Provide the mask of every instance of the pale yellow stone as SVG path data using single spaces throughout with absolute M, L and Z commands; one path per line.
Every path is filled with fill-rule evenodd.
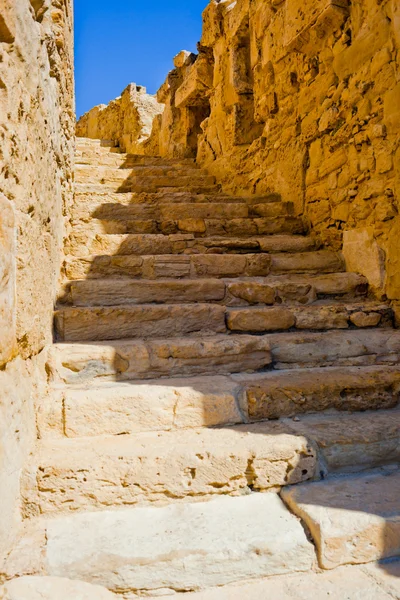
M 44 577 L 26 576 L 7 583 L 0 591 L 0 598 L 3 600 L 72 600 L 111 600 L 116 598 L 116 596 L 103 587 L 88 584 L 88 583 L 62 578 L 54 577 Z
M 86 138 L 111 140 L 127 152 L 138 152 L 141 143 L 145 142 L 149 137 L 153 121 L 163 110 L 163 106 L 157 102 L 155 97 L 146 93 L 146 89 L 131 82 L 118 98 L 114 100 L 108 105 L 99 105 L 81 117 L 77 124 L 76 133 L 78 137 Z
M 332 569 L 340 565 L 372 562 L 376 560 L 398 556 L 400 551 L 400 525 L 398 499 L 400 490 L 400 475 L 397 469 L 384 473 L 358 475 L 304 485 L 284 489 L 282 493 L 285 501 L 293 512 L 304 520 L 310 530 L 317 547 L 320 566 L 327 569 Z
M 341 567 L 334 571 L 326 573 L 310 573 L 299 575 L 279 576 L 258 581 L 226 586 L 219 588 L 214 588 L 201 592 L 189 594 L 180 594 L 176 596 L 177 600 L 225 600 L 243 600 L 243 598 L 254 600 L 266 600 L 267 598 L 283 600 L 310 600 L 315 597 L 321 600 L 388 600 L 393 599 L 392 590 L 398 590 L 396 578 L 386 574 L 386 570 L 391 571 L 391 565 L 386 566 L 376 566 L 374 572 L 366 572 L 360 567 Z M 156 596 L 151 596 L 148 600 L 156 600 Z M 378 574 L 375 581 L 375 572 Z

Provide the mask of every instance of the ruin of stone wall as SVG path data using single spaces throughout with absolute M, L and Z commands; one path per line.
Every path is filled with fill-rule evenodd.
M 130 153 L 141 152 L 140 144 L 145 143 L 151 132 L 153 121 L 162 111 L 164 107 L 158 103 L 155 97 L 146 93 L 146 89 L 131 82 L 118 98 L 112 101 L 107 105 L 98 105 L 83 115 L 77 123 L 76 134 L 79 137 L 108 140 L 112 141 L 124 151 Z
M 366 275 L 375 291 L 392 299 L 400 299 L 400 277 L 398 245 L 400 222 L 398 211 L 400 196 L 400 6 L 397 0 L 236 0 L 211 0 L 203 15 L 204 24 L 198 57 L 176 65 L 159 93 L 166 107 L 161 124 L 156 122 L 160 153 L 164 156 L 197 156 L 199 163 L 222 180 L 227 191 L 263 194 L 269 192 L 281 194 L 283 200 L 294 202 L 297 214 L 306 216 L 312 230 L 322 241 L 336 248 L 343 247 L 349 269 Z
M 60 270 L 64 230 L 64 215 L 71 196 L 74 136 L 74 119 L 72 33 L 72 3 L 68 0 L 2 0 L 0 12 L 0 313 L 0 485 L 2 496 L 0 518 L 0 561 L 18 534 L 19 514 L 19 480 L 21 470 L 36 438 L 35 405 L 39 406 L 45 393 L 46 374 L 44 369 L 46 348 L 52 341 L 53 310 Z

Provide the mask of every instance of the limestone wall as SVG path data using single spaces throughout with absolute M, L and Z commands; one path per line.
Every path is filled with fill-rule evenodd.
M 160 154 L 175 156 L 197 155 L 199 162 L 224 181 L 226 190 L 281 193 L 283 200 L 294 201 L 297 213 L 306 215 L 312 229 L 325 242 L 337 248 L 344 242 L 344 252 L 350 268 L 368 276 L 373 287 L 391 298 L 400 298 L 399 242 L 400 224 L 398 205 L 400 197 L 400 5 L 397 0 L 212 0 L 203 15 L 204 24 L 198 57 L 183 65 L 176 64 L 160 92 L 166 107 L 161 128 L 156 124 Z
M 44 364 L 45 349 L 52 341 L 53 307 L 61 265 L 65 210 L 71 196 L 74 134 L 72 31 L 72 3 L 68 0 L 2 0 L 0 4 L 0 479 L 1 499 L 0 522 L 0 575 L 2 558 L 18 533 L 19 474 L 36 436 L 34 405 L 42 398 L 46 379 Z
M 106 105 L 100 105 L 93 108 L 79 119 L 76 129 L 76 136 L 81 137 L 109 140 L 113 141 L 125 151 L 131 153 L 140 152 L 140 144 L 146 141 L 150 134 L 154 118 L 161 113 L 164 107 L 158 103 L 155 97 L 146 93 L 146 89 L 131 82 L 118 98 Z

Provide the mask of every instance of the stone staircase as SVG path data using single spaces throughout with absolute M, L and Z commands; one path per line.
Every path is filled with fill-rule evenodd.
M 71 216 L 71 232 L 66 247 L 65 280 L 55 315 L 56 338 L 47 367 L 53 393 L 38 413 L 40 440 L 22 481 L 25 517 L 43 529 L 42 572 L 104 585 L 125 598 L 190 591 L 248 579 L 372 561 L 400 555 L 399 458 L 400 331 L 394 329 L 391 307 L 370 297 L 366 278 L 346 271 L 341 254 L 320 248 L 293 212 L 293 206 L 276 197 L 229 197 L 191 160 L 173 160 L 125 155 L 94 140 L 78 139 L 77 144 L 76 194 Z

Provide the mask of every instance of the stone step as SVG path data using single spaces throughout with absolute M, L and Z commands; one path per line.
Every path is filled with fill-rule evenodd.
M 164 431 L 230 425 L 289 417 L 310 413 L 318 413 L 332 409 L 344 412 L 344 418 L 352 421 L 349 411 L 381 410 L 368 420 L 376 426 L 386 413 L 382 410 L 396 407 L 400 399 L 400 367 L 375 366 L 371 367 L 352 367 L 301 369 L 255 374 L 240 374 L 228 376 L 203 376 L 172 379 L 157 379 L 144 382 L 139 380 L 123 382 L 96 383 L 91 387 L 55 385 L 48 403 L 40 409 L 40 439 L 51 436 L 86 437 L 105 435 L 135 434 L 152 431 Z M 316 416 L 318 423 L 329 423 L 329 432 L 335 435 L 347 430 L 332 427 L 332 421 L 339 422 L 339 415 L 334 414 L 332 418 Z M 368 432 L 363 413 L 356 421 Z M 311 433 L 317 433 L 319 426 L 313 422 Z M 307 421 L 301 420 L 298 428 L 311 420 L 309 416 Z M 385 447 L 386 456 L 391 456 L 391 449 Z M 385 426 L 387 431 L 389 422 L 387 417 Z M 388 444 L 394 443 L 387 437 Z
M 91 225 L 91 232 L 85 228 L 74 228 L 74 231 L 66 241 L 66 252 L 71 255 L 82 257 L 90 255 L 108 254 L 115 255 L 143 255 L 148 256 L 173 254 L 239 254 L 291 252 L 303 252 L 315 249 L 315 243 L 312 238 L 296 235 L 265 235 L 228 237 L 225 232 L 225 236 L 201 237 L 192 233 L 168 233 L 175 225 L 170 221 L 166 226 L 166 233 L 150 234 L 146 233 L 134 234 L 105 234 L 101 222 L 96 222 L 97 226 Z M 262 218 L 257 220 L 243 219 L 229 224 L 231 228 L 241 223 L 246 230 L 255 223 L 261 224 L 265 222 Z M 272 229 L 289 226 L 285 219 L 279 222 L 273 222 Z M 206 225 L 219 229 L 221 220 L 214 220 Z M 148 223 L 144 222 L 139 225 L 145 229 Z M 266 222 L 267 230 L 271 229 L 270 223 Z M 176 222 L 177 229 L 180 222 Z M 291 224 L 297 225 L 291 220 Z
M 263 205 L 270 203 L 275 205 L 281 202 L 280 196 L 274 194 L 263 196 L 230 196 L 220 192 L 208 194 L 196 194 L 185 191 L 176 192 L 171 190 L 149 193 L 119 193 L 107 190 L 100 186 L 90 186 L 82 184 L 75 184 L 75 201 L 71 208 L 71 212 L 76 219 L 89 219 L 95 211 L 101 208 L 105 211 L 110 210 L 114 214 L 137 206 L 157 208 L 159 204 L 208 204 L 213 203 L 246 204 L 250 206 L 254 204 Z
M 61 309 L 55 312 L 55 330 L 58 339 L 62 341 L 87 341 L 125 339 L 144 338 L 178 337 L 186 335 L 212 335 L 226 332 L 226 312 L 223 306 L 213 304 L 191 303 L 193 304 L 123 306 L 113 307 L 76 307 Z
M 296 423 L 291 419 L 221 428 L 183 429 L 179 431 L 157 432 L 75 439 L 51 439 L 40 442 L 22 478 L 22 486 L 25 515 L 30 517 L 62 511 L 93 510 L 107 507 L 195 498 L 203 499 L 217 495 L 235 495 L 256 492 L 276 491 L 280 488 L 347 470 L 372 468 L 400 458 L 399 443 L 400 439 L 399 410 L 357 415 L 315 415 L 304 417 Z
M 275 419 L 334 409 L 338 411 L 358 411 L 394 408 L 400 401 L 400 366 L 342 367 L 327 367 L 274 371 L 250 375 L 242 374 L 232 375 L 228 379 L 237 383 L 236 393 L 243 418 L 250 423 L 266 419 Z
M 400 470 L 397 468 L 376 473 L 361 474 L 298 486 L 282 491 L 283 498 L 291 510 L 302 519 L 308 528 L 317 546 L 319 565 L 325 569 L 333 569 L 341 565 L 366 563 L 400 556 Z
M 146 167 L 153 167 L 158 166 L 168 168 L 188 168 L 193 169 L 198 168 L 194 159 L 168 159 L 160 157 L 154 157 L 138 155 L 129 155 L 119 152 L 117 147 L 104 153 L 103 149 L 94 151 L 89 148 L 84 148 L 75 153 L 75 163 L 78 168 L 88 166 L 96 168 L 100 167 L 129 169 L 141 166 Z
M 314 550 L 297 518 L 293 517 L 276 494 L 254 494 L 238 498 L 221 497 L 209 501 L 159 507 L 138 507 L 116 511 L 107 511 L 70 515 L 44 520 L 43 546 L 34 550 L 43 557 L 48 575 L 56 575 L 102 585 L 121 595 L 166 594 L 176 591 L 191 591 L 259 577 L 311 570 L 315 559 Z
M 284 216 L 290 216 L 294 215 L 293 203 L 285 202 L 248 203 L 241 201 L 230 202 L 228 198 L 221 201 L 209 202 L 175 202 L 161 201 L 156 204 L 113 202 L 87 207 L 77 203 L 71 211 L 72 221 L 78 225 L 80 220 L 99 219 L 103 224 L 122 221 L 127 222 L 138 220 L 142 221 L 151 220 L 159 222 L 187 220 L 206 220 L 248 218 L 278 218 Z M 77 215 L 74 214 L 77 209 Z
M 111 169 L 98 169 L 91 167 L 80 167 L 86 173 L 76 173 L 77 183 L 100 185 L 117 187 L 119 191 L 124 192 L 135 191 L 135 187 L 148 187 L 150 191 L 152 188 L 196 186 L 214 186 L 216 181 L 214 176 L 211 176 L 197 169 L 187 169 L 167 168 L 164 173 L 163 167 L 157 167 L 161 172 L 150 175 L 151 169 L 155 169 L 156 167 L 144 167 L 139 170 Z
M 356 566 L 350 565 L 337 568 L 332 571 L 322 571 L 299 574 L 276 576 L 254 581 L 247 581 L 220 587 L 214 587 L 198 592 L 189 593 L 185 592 L 176 594 L 174 600 L 292 600 L 310 600 L 314 599 L 325 600 L 392 600 L 400 598 L 400 561 L 381 563 L 364 566 Z M 146 596 L 147 600 L 159 600 L 159 596 Z
M 207 236 L 256 236 L 273 235 L 282 233 L 301 234 L 305 232 L 302 219 L 295 217 L 280 216 L 273 219 L 268 219 L 261 217 L 226 218 L 218 216 L 214 219 L 179 219 L 174 217 L 169 220 L 163 221 L 151 219 L 127 221 L 119 220 L 109 221 L 93 220 L 88 223 L 72 221 L 73 232 L 71 233 L 69 245 L 76 252 L 84 252 L 84 246 L 81 240 L 86 237 L 90 243 L 89 252 L 94 252 L 118 245 L 121 234 L 127 236 L 129 241 L 130 235 L 145 234 L 169 236 L 175 234 L 194 234 L 198 237 Z
M 270 276 L 266 278 L 226 279 L 141 280 L 137 281 L 116 279 L 92 279 L 73 281 L 64 285 L 59 297 L 60 303 L 78 306 L 108 306 L 146 304 L 152 303 L 219 302 L 228 305 L 268 305 L 288 303 L 311 304 L 319 297 L 360 296 L 366 294 L 368 288 L 367 279 L 354 273 L 335 273 L 324 275 L 296 275 Z
M 78 384 L 95 380 L 112 380 L 123 381 L 135 379 L 151 379 L 159 377 L 190 376 L 201 374 L 220 374 L 247 371 L 257 371 L 270 365 L 271 359 L 267 336 L 225 335 L 200 338 L 180 338 L 143 341 L 144 340 L 115 341 L 111 344 L 104 343 L 80 344 L 55 344 L 51 347 L 48 368 L 51 378 L 55 381 L 64 381 L 65 383 Z
M 221 429 L 195 429 L 172 432 L 138 434 L 134 436 L 122 436 L 51 440 L 40 442 L 22 478 L 24 514 L 29 517 L 62 511 L 91 510 L 106 507 L 194 498 L 203 498 L 231 494 L 248 494 L 251 490 L 264 491 L 313 478 L 317 467 L 317 452 L 304 436 L 298 435 L 279 423 L 268 423 Z
M 172 181 L 168 181 L 165 185 L 160 186 L 161 178 L 141 178 L 143 181 L 136 181 L 134 187 L 132 184 L 125 186 L 106 182 L 97 184 L 89 183 L 80 183 L 76 184 L 76 189 L 78 193 L 86 195 L 111 195 L 109 194 L 124 195 L 157 194 L 166 197 L 172 194 L 181 195 L 179 194 L 221 195 L 221 186 L 218 184 L 195 183 L 189 177 L 185 183 L 182 177 L 179 186 L 177 181 L 172 182 L 177 185 L 170 185 Z
M 256 254 L 185 254 L 135 255 L 131 253 L 136 249 L 128 244 L 119 246 L 119 254 L 87 256 L 68 260 L 65 265 L 65 275 L 70 280 L 91 278 L 117 278 L 121 277 L 142 279 L 177 278 L 202 278 L 265 277 L 270 274 L 299 273 L 309 273 L 316 274 L 341 272 L 345 270 L 343 260 L 339 253 L 326 250 L 301 253 L 288 253 L 268 254 L 263 252 Z
M 78 385 L 95 381 L 125 381 L 135 379 L 151 379 L 159 377 L 192 376 L 197 375 L 254 372 L 273 368 L 277 370 L 311 368 L 316 367 L 369 366 L 378 365 L 395 366 L 400 363 L 400 331 L 378 328 L 363 330 L 346 330 L 323 332 L 287 332 L 263 335 L 226 335 L 149 340 L 116 340 L 111 342 L 55 344 L 51 347 L 47 368 L 52 381 Z
M 311 306 L 295 306 L 291 305 L 270 307 L 242 307 L 228 308 L 214 303 L 160 304 L 123 305 L 100 307 L 75 307 L 61 308 L 55 312 L 55 329 L 58 341 L 93 341 L 127 339 L 171 337 L 179 337 L 183 335 L 211 335 L 227 332 L 262 333 L 295 329 L 307 330 L 346 329 L 350 327 L 364 328 L 369 327 L 393 327 L 393 311 L 388 305 L 374 302 L 352 303 L 318 301 Z
M 226 317 L 227 329 L 234 332 L 263 333 L 270 331 L 285 330 L 293 328 L 304 330 L 346 329 L 350 327 L 364 328 L 369 327 L 393 327 L 393 312 L 389 305 L 374 302 L 354 303 L 344 303 L 340 301 L 316 301 L 312 306 L 293 306 L 289 305 L 272 307 L 241 307 L 227 308 Z
M 102 184 L 106 181 L 107 185 L 114 183 L 121 185 L 130 181 L 134 181 L 138 178 L 160 178 L 164 180 L 172 180 L 189 177 L 194 181 L 215 183 L 215 178 L 209 176 L 194 165 L 183 167 L 176 165 L 142 165 L 129 167 L 125 163 L 118 167 L 112 167 L 77 165 L 75 171 L 75 180 L 77 183 L 90 184 Z

